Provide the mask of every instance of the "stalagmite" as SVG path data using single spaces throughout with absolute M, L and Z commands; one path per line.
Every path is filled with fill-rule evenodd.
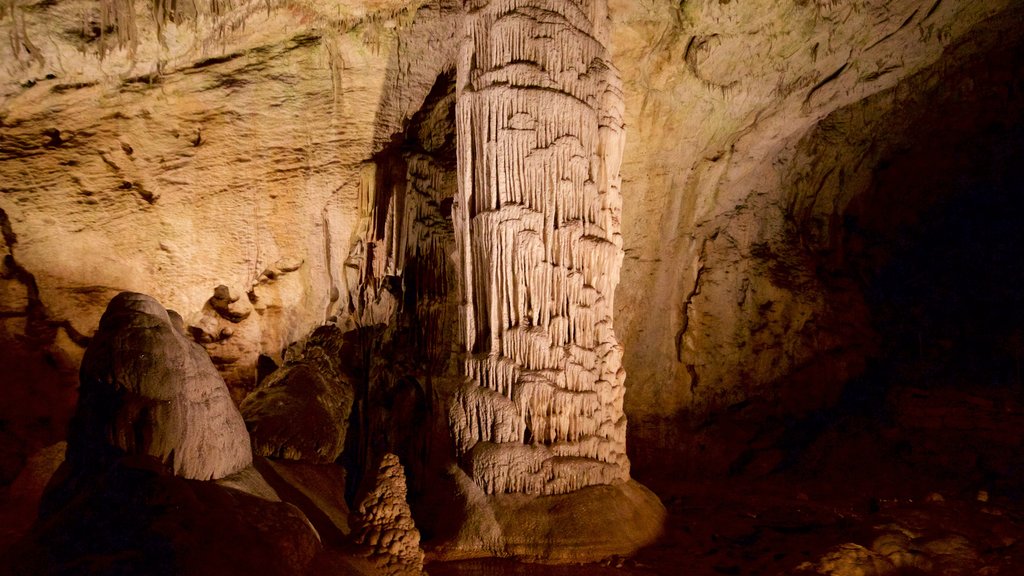
M 392 454 L 386 454 L 381 461 L 374 488 L 365 496 L 359 507 L 357 522 L 354 530 L 356 543 L 361 553 L 370 559 L 382 573 L 391 576 L 415 576 L 423 573 L 424 552 L 420 547 L 420 535 L 415 525 L 406 499 L 407 491 L 404 471 L 398 457 Z
M 602 0 L 498 0 L 479 4 L 467 14 L 457 80 L 458 192 L 453 210 L 461 307 L 460 338 L 466 384 L 459 390 L 451 415 L 453 437 L 469 474 L 487 492 L 565 493 L 590 485 L 619 482 L 629 477 L 622 403 L 624 380 L 618 343 L 612 331 L 613 296 L 622 260 L 619 226 L 619 168 L 623 135 L 621 92 L 603 41 L 606 16 Z

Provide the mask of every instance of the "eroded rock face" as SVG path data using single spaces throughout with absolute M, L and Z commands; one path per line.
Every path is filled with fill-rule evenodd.
M 253 311 L 230 337 L 206 344 L 238 400 L 255 385 L 253 363 L 260 353 L 283 363 L 283 350 L 347 306 L 342 263 L 359 216 L 359 176 L 363 162 L 398 129 L 437 77 L 411 73 L 396 87 L 399 33 L 407 33 L 420 2 L 345 0 L 331 3 L 199 2 L 190 14 L 158 14 L 132 2 L 76 1 L 60 4 L 14 1 L 0 10 L 0 208 L 6 254 L 13 250 L 17 267 L 0 271 L 0 339 L 17 343 L 30 336 L 31 346 L 10 350 L 25 368 L 11 373 L 13 390 L 35 390 L 28 398 L 47 397 L 58 438 L 25 438 L 19 425 L 10 450 L 17 459 L 61 437 L 73 403 L 76 367 L 109 299 L 123 290 L 145 292 L 182 314 L 188 326 L 198 326 L 214 287 L 228 285 L 244 299 L 253 292 Z M 421 23 L 436 18 L 440 8 L 433 2 L 416 20 Z M 3 406 L 28 406 L 29 400 L 13 396 Z M 104 18 L 130 12 L 134 17 L 104 23 Z M 31 420 L 13 411 L 4 418 Z M 441 43 L 424 33 L 421 42 Z
M 282 349 L 335 316 L 345 328 L 374 328 L 395 354 L 373 368 L 384 396 L 400 382 L 417 416 L 431 406 L 450 422 L 467 490 L 491 507 L 502 496 L 566 493 L 585 485 L 617 485 L 628 476 L 623 413 L 641 417 L 716 410 L 757 398 L 784 410 L 806 410 L 834 401 L 841 384 L 859 371 L 872 343 L 858 286 L 840 266 L 849 218 L 864 215 L 887 154 L 914 143 L 912 117 L 949 86 L 969 95 L 992 68 L 985 57 L 1019 34 L 1020 12 L 1010 0 L 920 3 L 910 0 L 688 2 L 611 0 L 608 30 L 600 2 L 412 2 L 340 2 L 321 10 L 316 3 L 232 2 L 210 17 L 122 21 L 116 34 L 105 35 L 108 23 L 90 2 L 43 3 L 2 13 L 0 31 L 11 37 L 0 103 L 3 337 L 30 336 L 63 364 L 74 361 L 108 297 L 123 289 L 147 289 L 178 308 L 242 397 L 250 388 L 259 354 L 283 361 Z M 644 452 L 658 465 L 671 441 L 650 434 Z M 627 202 L 618 236 L 618 161 L 621 153 Z M 633 375 L 624 408 L 622 363 Z M 632 144 L 622 149 L 621 124 L 629 124 Z M 624 71 L 621 96 L 609 60 Z M 443 409 L 430 404 L 454 389 Z
M 147 295 L 125 292 L 113 298 L 83 359 L 79 404 L 71 425 L 66 455 L 42 494 L 36 525 L 5 554 L 3 573 L 184 574 L 303 573 L 322 549 L 318 534 L 301 510 L 283 501 L 255 468 L 245 425 L 224 384 L 203 348 L 186 336 L 182 318 Z
M 96 2 L 16 3 L 0 19 L 4 68 L 1 114 L 4 248 L 15 259 L 4 267 L 3 329 L 12 341 L 27 333 L 62 366 L 74 366 L 109 297 L 124 289 L 143 290 L 184 313 L 188 325 L 197 327 L 240 400 L 253 384 L 253 363 L 260 353 L 282 361 L 282 350 L 324 320 L 359 308 L 361 265 L 392 266 L 381 246 L 353 248 L 368 216 L 366 161 L 382 150 L 420 106 L 439 74 L 454 67 L 463 7 L 458 2 L 338 1 L 329 10 L 309 1 L 267 8 L 258 2 L 199 3 L 197 13 L 122 16 L 128 2 L 102 14 Z M 844 220 L 850 202 L 869 184 L 874 157 L 857 148 L 819 146 L 812 134 L 836 134 L 836 111 L 877 117 L 884 109 L 849 107 L 873 95 L 915 89 L 905 80 L 944 58 L 960 58 L 946 49 L 988 34 L 984 22 L 1012 18 L 1010 1 L 944 2 L 926 8 L 913 1 L 689 2 L 611 0 L 606 46 L 623 73 L 624 118 L 632 136 L 622 152 L 628 209 L 623 212 L 624 285 L 615 301 L 616 337 L 628 352 L 622 361 L 634 376 L 625 408 L 641 416 L 710 410 L 758 396 L 812 406 L 833 400 L 839 383 L 860 369 L 871 333 L 854 320 L 863 306 L 856 289 L 819 274 L 820 254 L 807 251 Z M 532 61 L 552 77 L 550 87 L 569 94 L 596 89 L 604 72 L 588 71 L 591 42 L 558 32 L 558 41 L 500 45 L 530 27 L 557 32 L 558 18 L 532 24 L 530 10 L 511 12 L 488 32 L 487 15 L 514 5 L 472 4 L 481 50 L 500 67 L 465 79 L 481 85 L 510 81 L 507 91 L 527 95 Z M 518 157 L 494 148 L 488 153 L 513 180 L 494 181 L 493 192 L 529 205 Z M 202 313 L 213 286 L 257 296 L 249 317 L 235 324 L 241 311 Z M 377 289 L 361 325 L 385 322 L 399 302 Z M 512 141 L 533 129 L 527 115 L 515 113 L 494 143 Z M 539 307 L 533 306 L 530 329 L 496 328 L 504 348 L 537 332 Z M 63 378 L 40 358 L 17 380 L 23 389 L 36 380 Z M 442 173 L 419 155 L 412 171 L 427 182 Z M 438 237 L 430 261 L 448 269 L 447 238 Z M 264 275 L 282 262 L 303 264 L 277 279 Z M 583 64 L 547 61 L 562 49 L 575 53 Z M 512 217 L 507 220 L 537 233 L 549 225 Z M 562 168 L 567 176 L 591 161 L 586 153 Z M 472 314 L 477 328 L 491 322 L 489 305 Z M 499 66 L 506 50 L 527 58 L 511 66 Z M 540 156 L 567 154 L 568 139 L 561 142 Z M 618 147 L 609 139 L 601 152 L 614 162 Z M 519 353 L 488 349 L 520 366 Z M 418 214 L 448 218 L 447 205 Z M 487 263 L 477 262 L 473 272 L 482 286 Z M 885 127 L 857 120 L 858 129 L 885 132 Z M 672 312 L 651 314 L 651 301 Z M 57 401 L 69 395 L 58 387 L 50 395 Z M 117 114 L 104 112 L 107 102 L 117 102 Z
M 79 403 L 69 434 L 68 458 L 73 466 L 88 468 L 97 460 L 124 455 L 146 455 L 155 457 L 169 467 L 175 475 L 190 479 L 206 480 L 222 478 L 250 466 L 252 462 L 249 434 L 238 410 L 231 400 L 227 388 L 203 349 L 185 335 L 181 319 L 176 313 L 167 311 L 153 298 L 139 293 L 121 293 L 112 300 L 101 320 L 100 326 L 83 360 Z
M 975 96 L 954 88 L 967 76 L 990 77 L 989 57 L 954 72 L 951 62 L 968 62 L 965 52 L 988 55 L 994 46 L 1015 42 L 998 27 L 1020 28 L 1019 12 L 1006 1 L 921 3 L 915 1 L 701 2 L 611 2 L 613 59 L 622 71 L 630 139 L 622 162 L 627 202 L 622 225 L 626 253 L 616 307 L 616 328 L 627 351 L 624 362 L 631 379 L 625 407 L 637 417 L 685 412 L 708 413 L 758 397 L 788 410 L 801 411 L 834 402 L 843 383 L 860 371 L 877 338 L 864 322 L 865 304 L 853 278 L 836 274 L 821 246 L 833 245 L 859 202 L 852 199 L 873 188 L 888 146 L 906 122 L 948 94 L 970 107 Z M 935 91 L 913 78 L 924 71 Z M 856 104 L 874 98 L 879 107 Z M 905 141 L 898 148 L 929 144 Z

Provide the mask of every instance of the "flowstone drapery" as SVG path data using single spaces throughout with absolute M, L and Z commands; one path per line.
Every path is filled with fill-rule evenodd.
M 624 376 L 619 345 L 612 330 L 613 298 L 621 264 L 619 169 L 623 140 L 622 95 L 605 46 L 606 7 L 602 0 L 505 0 L 473 3 L 464 20 L 465 34 L 457 66 L 458 192 L 453 210 L 460 294 L 459 337 L 467 383 L 457 393 L 449 414 L 454 440 L 468 474 L 487 492 L 566 493 L 586 486 L 627 480 L 630 467 L 625 453 Z

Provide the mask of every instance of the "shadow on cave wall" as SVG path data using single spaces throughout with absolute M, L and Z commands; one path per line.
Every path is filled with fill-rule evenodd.
M 846 383 L 836 404 L 799 415 L 780 414 L 768 399 L 752 398 L 709 415 L 658 422 L 631 419 L 630 448 L 638 479 L 657 486 L 659 470 L 673 470 L 683 477 L 757 476 L 784 471 L 813 476 L 827 468 L 896 481 L 909 469 L 955 482 L 1018 484 L 1024 461 L 1014 456 L 1023 421 L 1017 410 L 1024 396 L 1021 373 L 1024 350 L 1024 230 L 1024 50 L 1014 29 L 1019 23 L 1019 17 L 989 23 L 991 31 L 948 49 L 942 60 L 891 89 L 834 112 L 800 143 L 795 171 L 812 186 L 825 182 L 837 190 L 792 190 L 787 193 L 814 197 L 793 199 L 794 242 L 816 264 L 818 276 L 833 300 L 841 301 L 852 288 L 865 301 L 873 334 L 864 372 Z M 858 472 L 848 464 L 871 458 Z M 853 190 L 866 169 L 866 186 Z
M 391 137 L 391 143 L 374 156 L 375 180 L 363 276 L 352 312 L 374 308 L 385 291 L 395 306 L 387 324 L 370 325 L 349 333 L 353 351 L 348 359 L 358 385 L 344 460 L 351 482 L 347 485 L 349 501 L 355 501 L 370 467 L 385 453 L 397 454 L 405 468 L 411 500 L 416 501 L 424 491 L 425 472 L 433 466 L 431 442 L 447 436 L 442 412 L 437 409 L 433 380 L 447 375 L 453 332 L 447 327 L 454 318 L 452 291 L 454 276 L 446 251 L 454 246 L 454 228 L 450 217 L 455 178 L 455 72 L 440 73 L 420 109 L 406 123 L 403 131 Z

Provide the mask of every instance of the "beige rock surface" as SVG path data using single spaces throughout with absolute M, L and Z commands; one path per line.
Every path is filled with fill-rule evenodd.
M 347 253 L 359 207 L 357 192 L 361 164 L 401 121 L 411 104 L 385 83 L 398 65 L 397 39 L 420 3 L 382 2 L 283 3 L 238 2 L 222 15 L 180 25 L 165 22 L 160 43 L 149 11 L 136 5 L 137 45 L 118 47 L 112 38 L 91 38 L 99 14 L 97 2 L 68 2 L 55 5 L 15 2 L 14 17 L 0 20 L 0 34 L 11 35 L 24 23 L 24 36 L 41 49 L 28 60 L 16 58 L 5 41 L 0 99 L 0 166 L 3 176 L 1 203 L 13 232 L 19 235 L 18 263 L 37 280 L 39 305 L 50 321 L 68 321 L 69 329 L 86 336 L 95 330 L 104 302 L 120 290 L 145 291 L 183 314 L 190 325 L 198 322 L 204 304 L 218 284 L 256 293 L 260 351 L 279 358 L 282 349 L 333 314 L 344 295 L 339 287 L 340 257 Z M 24 290 L 15 285 L 4 292 L 12 307 L 24 310 Z M 299 266 L 271 286 L 281 262 L 298 262 Z
M 180 326 L 175 326 L 170 315 L 156 300 L 143 294 L 124 292 L 114 298 L 101 319 L 101 325 L 83 360 L 79 403 L 68 434 L 67 461 L 76 470 L 102 469 L 111 459 L 127 455 L 153 456 L 175 475 L 193 480 L 217 480 L 247 469 L 253 461 L 250 440 L 241 415 L 229 396 L 227 388 L 203 349 L 186 337 Z
M 594 485 L 563 494 L 547 495 L 517 493 L 487 494 L 468 476 L 460 470 L 453 468 L 450 472 L 455 485 L 460 508 L 467 512 L 456 533 L 430 549 L 431 559 L 454 560 L 492 556 L 539 562 L 568 563 L 593 562 L 619 555 L 630 555 L 654 542 L 661 536 L 665 517 L 665 508 L 655 494 L 634 480 L 614 484 Z
M 938 62 L 956 62 L 952 47 L 965 42 L 980 54 L 1010 37 L 993 29 L 998 23 L 1019 30 L 1020 17 L 1012 1 L 940 2 L 858 0 L 822 1 L 669 2 L 612 0 L 611 5 L 613 59 L 623 72 L 628 140 L 623 165 L 625 259 L 616 310 L 616 331 L 622 335 L 628 379 L 627 413 L 668 415 L 681 410 L 704 411 L 757 396 L 817 405 L 830 400 L 845 377 L 856 372 L 865 338 L 863 326 L 848 325 L 859 296 L 824 284 L 814 271 L 813 255 L 800 242 L 810 225 L 792 210 L 814 212 L 819 222 L 843 217 L 852 198 L 869 186 L 871 160 L 854 170 L 864 151 L 843 147 L 844 138 L 857 130 L 831 131 L 839 122 L 888 117 L 859 136 L 867 141 L 888 139 L 889 122 L 922 107 L 954 79 L 942 80 L 943 66 L 932 72 L 931 91 L 918 92 L 915 104 L 900 100 L 923 88 L 907 80 Z M 888 93 L 883 104 L 871 110 L 853 108 L 845 117 L 832 115 L 869 96 Z M 785 381 L 803 379 L 800 393 L 781 393 Z M 815 132 L 820 144 L 807 154 L 807 142 Z
M 99 2 L 58 3 L 15 2 L 0 21 L 0 32 L 14 41 L 2 45 L 0 206 L 16 239 L 17 269 L 34 277 L 39 295 L 26 288 L 24 273 L 4 272 L 5 333 L 22 334 L 28 309 L 57 329 L 46 341 L 61 362 L 73 364 L 109 297 L 123 289 L 144 290 L 182 313 L 195 326 L 214 287 L 222 284 L 247 293 L 279 261 L 303 261 L 266 295 L 241 340 L 280 360 L 282 348 L 349 304 L 343 262 L 358 227 L 361 165 L 393 135 L 420 104 L 438 74 L 454 62 L 454 5 L 400 1 L 230 2 L 223 14 L 160 24 L 136 5 L 133 39 L 102 31 Z M 631 385 L 626 410 L 670 414 L 682 409 L 707 409 L 758 394 L 772 396 L 786 375 L 802 369 L 826 401 L 835 387 L 824 381 L 857 372 L 862 327 L 843 327 L 843 308 L 859 306 L 855 295 L 830 304 L 838 290 L 817 279 L 797 241 L 791 208 L 818 220 L 841 216 L 869 175 L 838 170 L 826 174 L 835 157 L 803 143 L 830 115 L 872 95 L 905 87 L 907 78 L 940 60 L 948 47 L 983 34 L 984 23 L 1014 6 L 1007 0 L 940 2 L 856 0 L 837 2 L 690 2 L 610 1 L 612 61 L 622 69 L 628 139 L 623 159 L 625 260 L 615 309 Z M 248 367 L 253 359 L 225 344 L 213 354 Z M 229 379 L 249 380 L 252 369 L 240 368 Z
M 457 70 L 458 193 L 452 210 L 458 259 L 459 345 L 469 389 L 457 390 L 449 416 L 453 439 L 474 480 L 489 493 L 516 492 L 558 494 L 592 485 L 626 481 L 629 477 L 623 397 L 625 390 L 622 351 L 613 329 L 614 297 L 622 261 L 620 167 L 623 138 L 621 86 L 605 45 L 609 24 L 604 0 L 536 2 L 513 0 L 491 3 L 467 14 Z

